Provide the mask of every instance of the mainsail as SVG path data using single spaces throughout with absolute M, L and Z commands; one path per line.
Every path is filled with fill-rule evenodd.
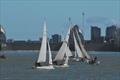
M 78 44 L 74 34 L 73 32 L 74 43 L 75 45 L 75 54 L 78 54 L 75 56 L 81 57 L 79 58 L 83 58 L 83 55 Z
M 72 53 L 68 45 L 66 48 L 67 57 L 68 55 L 69 57 L 72 56 Z
M 67 34 L 65 40 L 64 40 L 62 45 L 56 56 L 54 60 L 55 61 L 63 60 L 65 54 L 68 53 L 70 53 L 66 55 L 68 56 L 72 56 L 72 54 L 68 46 L 68 41 L 70 34 L 70 28 L 71 30 L 70 26 Z M 66 52 L 67 49 L 68 52 Z
M 64 65 L 67 65 L 68 64 L 69 56 L 66 55 Z
M 40 62 L 46 62 L 46 57 L 47 47 L 46 43 L 47 45 L 47 35 L 46 26 L 46 22 L 44 22 L 44 26 L 43 35 L 42 42 L 39 54 L 38 61 L 37 60 L 38 64 Z
M 81 39 L 78 33 L 78 31 L 75 32 L 77 32 L 77 36 L 79 40 L 81 49 L 83 54 L 85 54 L 83 55 L 87 57 L 87 59 L 91 59 L 91 58 L 88 54 L 84 47 L 83 47 Z
M 64 41 L 62 45 L 55 58 L 54 61 L 58 61 L 56 60 L 60 61 L 58 60 L 63 60 L 65 52 L 65 50 L 64 50 L 66 47 L 66 43 Z

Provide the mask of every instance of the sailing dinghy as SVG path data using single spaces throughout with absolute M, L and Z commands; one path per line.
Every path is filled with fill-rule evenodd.
M 100 64 L 100 61 L 97 61 L 97 56 L 93 58 L 90 58 L 92 57 L 88 54 L 83 45 L 80 37 L 78 34 L 78 31 L 75 32 L 77 32 L 77 36 L 79 41 L 80 47 L 84 57 L 83 58 L 87 63 L 92 64 L 97 63 L 95 64 Z
M 68 67 L 69 66 L 68 63 L 69 57 L 72 56 L 72 53 L 69 48 L 68 43 L 69 38 L 70 34 L 71 27 L 70 29 L 70 26 L 67 34 L 65 40 L 64 40 L 62 45 L 55 58 L 53 62 L 55 66 L 56 65 L 59 65 L 56 67 Z M 60 62 L 60 63 L 59 64 L 59 62 Z M 61 62 L 62 62 L 62 63 L 61 64 Z
M 41 46 L 38 59 L 36 63 L 35 62 L 35 67 L 39 69 L 54 69 L 52 62 L 52 58 L 51 51 L 49 43 L 47 36 L 46 23 L 47 22 L 44 22 L 44 26 L 43 35 Z M 49 56 L 48 63 L 47 62 L 47 52 Z M 47 48 L 48 48 L 48 49 L 47 50 Z

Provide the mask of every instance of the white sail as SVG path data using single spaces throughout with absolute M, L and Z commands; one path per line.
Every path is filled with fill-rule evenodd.
M 64 40 L 62 45 L 55 58 L 54 61 L 58 61 L 56 60 L 60 61 L 58 60 L 63 60 L 64 56 L 66 52 L 66 48 L 68 47 L 67 44 L 68 46 L 68 41 L 70 34 L 70 28 L 71 30 L 70 26 L 67 34 L 65 40 Z M 71 53 L 70 55 L 72 55 Z
M 68 46 L 66 48 L 67 51 L 65 51 L 69 54 L 67 54 L 69 57 L 72 56 L 72 53 Z
M 72 52 L 70 50 L 68 46 L 67 46 L 65 50 L 65 60 L 64 64 L 68 65 L 66 64 L 68 64 L 69 57 L 72 56 Z
M 74 56 L 76 59 L 77 57 L 77 53 L 75 49 Z
M 62 42 L 64 43 L 62 45 L 55 58 L 54 61 L 58 61 L 56 60 L 60 61 L 58 60 L 63 60 L 65 52 L 65 49 L 67 45 L 66 46 L 66 42 Z
M 46 62 L 46 57 L 47 47 L 46 42 L 47 44 L 47 35 L 46 26 L 46 22 L 44 22 L 44 26 L 43 35 L 41 46 L 39 54 L 38 61 L 37 60 L 38 64 L 40 62 Z
M 48 40 L 48 47 L 49 59 L 49 64 L 53 65 L 51 64 L 53 64 L 52 61 L 52 56 L 50 47 L 49 42 Z
M 68 41 L 70 34 L 71 27 L 69 27 L 65 40 L 68 44 Z
M 59 51 L 54 60 L 54 61 L 59 60 L 63 60 L 65 54 L 67 53 L 67 56 L 70 56 L 68 57 L 72 56 L 72 53 L 66 43 L 67 42 L 63 42 L 63 43 Z
M 77 33 L 78 38 L 80 42 L 80 46 L 82 51 L 85 57 L 86 55 L 87 59 L 91 59 L 91 58 L 88 54 L 84 47 L 83 47 L 81 39 L 78 33 L 78 31 L 76 31 Z
M 65 59 L 64 65 L 68 65 L 68 63 L 69 57 L 67 55 Z
M 78 44 L 74 34 L 73 32 L 73 36 L 75 45 L 75 51 L 78 56 L 79 57 L 83 58 L 83 55 Z

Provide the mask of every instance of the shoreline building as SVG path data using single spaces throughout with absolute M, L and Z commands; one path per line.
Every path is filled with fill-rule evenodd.
M 103 37 L 102 39 L 101 34 L 101 29 L 99 27 L 95 26 L 91 26 L 91 41 L 94 43 L 98 42 L 96 43 L 101 42 L 102 42 Z
M 114 42 L 115 34 L 116 36 L 116 32 L 117 28 L 116 30 L 117 27 L 114 25 L 110 26 L 109 25 L 106 29 L 106 37 L 105 37 L 107 42 L 109 43 L 113 43 Z
M 55 44 L 61 43 L 61 35 L 57 34 L 52 35 L 52 38 L 50 39 L 50 43 Z
M 110 25 L 112 26 L 108 26 L 106 29 L 106 34 L 105 38 L 107 42 L 107 44 L 110 48 L 111 50 L 120 51 L 120 28 L 116 25 Z
M 116 28 L 115 36 L 114 41 L 115 47 L 119 52 L 120 50 L 120 28 Z

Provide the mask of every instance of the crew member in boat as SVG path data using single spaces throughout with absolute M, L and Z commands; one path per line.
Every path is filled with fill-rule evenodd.
M 53 64 L 56 65 L 63 65 L 63 63 L 57 61 L 53 61 Z
M 5 55 L 0 55 L 1 60 L 2 59 L 6 59 Z
M 53 64 L 56 65 L 57 65 L 57 61 L 53 61 Z
M 85 56 L 82 58 L 80 58 L 80 61 L 84 62 L 87 58 L 87 60 L 89 59 Z
M 96 55 L 93 59 L 89 60 L 90 61 L 87 63 L 92 64 L 96 63 L 97 59 L 97 57 Z
M 85 61 L 85 58 L 80 58 L 80 61 L 83 62 Z
M 35 67 L 40 66 L 42 65 L 39 63 L 38 64 L 36 60 L 35 65 Z

